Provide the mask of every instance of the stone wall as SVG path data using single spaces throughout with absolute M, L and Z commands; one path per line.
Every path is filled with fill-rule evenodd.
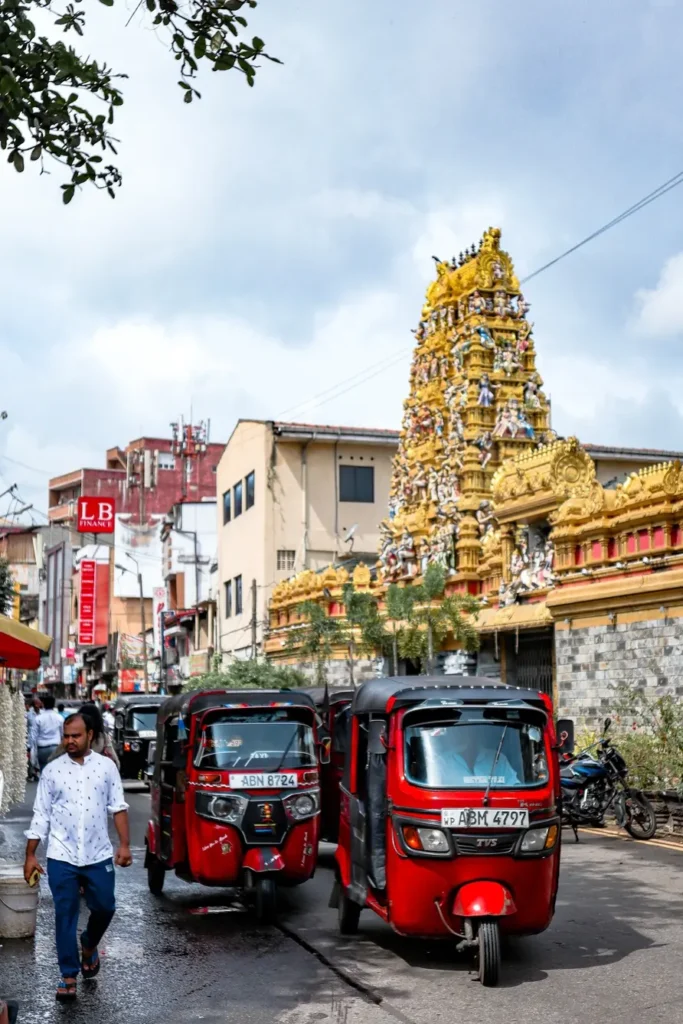
M 613 709 L 614 687 L 626 683 L 664 693 L 683 695 L 683 620 L 659 618 L 651 620 L 555 630 L 558 716 L 574 719 L 577 728 L 595 728 Z
M 348 660 L 331 660 L 326 661 L 326 671 L 328 686 L 333 687 L 347 687 L 351 686 Z M 378 671 L 378 663 L 373 659 L 359 658 L 354 661 L 354 679 L 356 685 L 369 679 L 375 678 L 383 673 Z M 297 662 L 290 666 L 306 675 L 312 686 L 316 684 L 316 665 L 311 662 Z

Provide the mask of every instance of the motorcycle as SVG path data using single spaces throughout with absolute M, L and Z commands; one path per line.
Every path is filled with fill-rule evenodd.
M 577 754 L 563 753 L 560 774 L 562 802 L 562 825 L 571 827 L 578 843 L 578 827 L 582 825 L 602 826 L 608 811 L 612 809 L 618 825 L 626 830 L 634 839 L 647 840 L 653 838 L 656 832 L 656 818 L 653 806 L 643 793 L 628 786 L 627 780 L 628 770 L 625 760 L 607 736 L 611 721 L 607 719 L 604 725 L 603 738 Z M 595 755 L 590 753 L 597 746 Z

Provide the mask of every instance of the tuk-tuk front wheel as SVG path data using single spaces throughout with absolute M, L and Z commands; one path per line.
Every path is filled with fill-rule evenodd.
M 498 923 L 494 921 L 482 921 L 479 925 L 477 931 L 477 956 L 479 981 L 486 987 L 496 986 L 499 980 L 501 957 L 500 933 Z
M 166 874 L 165 869 L 157 857 L 148 852 L 147 859 L 147 870 L 148 888 L 153 895 L 158 896 L 162 894 Z
M 348 936 L 355 935 L 358 931 L 359 921 L 362 907 L 350 899 L 340 882 L 337 908 L 338 910 L 338 923 L 340 934 Z
M 255 888 L 255 897 L 256 913 L 258 921 L 263 924 L 272 922 L 275 919 L 277 910 L 277 887 L 274 879 L 267 877 L 261 877 L 256 879 Z

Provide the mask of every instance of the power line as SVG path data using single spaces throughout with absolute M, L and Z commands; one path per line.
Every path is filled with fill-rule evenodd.
M 616 217 L 580 241 L 521 280 L 522 285 L 526 283 L 599 236 L 603 234 L 674 188 L 683 183 L 683 170 L 639 200 Z
M 52 474 L 44 470 L 29 465 L 5 455 L 0 455 L 0 459 L 21 467 L 35 473 L 49 477 L 53 476 Z

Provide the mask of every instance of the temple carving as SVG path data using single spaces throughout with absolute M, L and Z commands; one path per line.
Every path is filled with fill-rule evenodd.
M 436 261 L 436 278 L 428 289 L 418 325 L 387 514 L 380 527 L 381 543 L 376 566 L 352 569 L 354 583 L 382 597 L 391 582 L 409 586 L 420 580 L 430 562 L 442 564 L 447 576 L 446 592 L 478 595 L 482 607 L 476 623 L 482 640 L 476 671 L 514 684 L 538 686 L 553 694 L 562 712 L 593 722 L 610 703 L 610 688 L 635 673 L 643 684 L 683 693 L 683 471 L 678 459 L 655 461 L 619 480 L 606 480 L 601 463 L 575 438 L 559 439 L 551 428 L 551 411 L 537 367 L 530 308 L 497 228 L 489 228 L 480 243 L 448 262 Z M 343 566 L 302 574 L 277 586 L 272 595 L 267 655 L 283 659 L 287 631 L 298 621 L 297 606 L 308 597 L 327 602 L 329 614 L 342 614 L 342 590 L 350 575 Z M 653 650 L 645 656 L 643 638 L 652 638 Z M 643 462 L 643 450 L 629 450 Z M 453 646 L 446 637 L 443 655 Z

